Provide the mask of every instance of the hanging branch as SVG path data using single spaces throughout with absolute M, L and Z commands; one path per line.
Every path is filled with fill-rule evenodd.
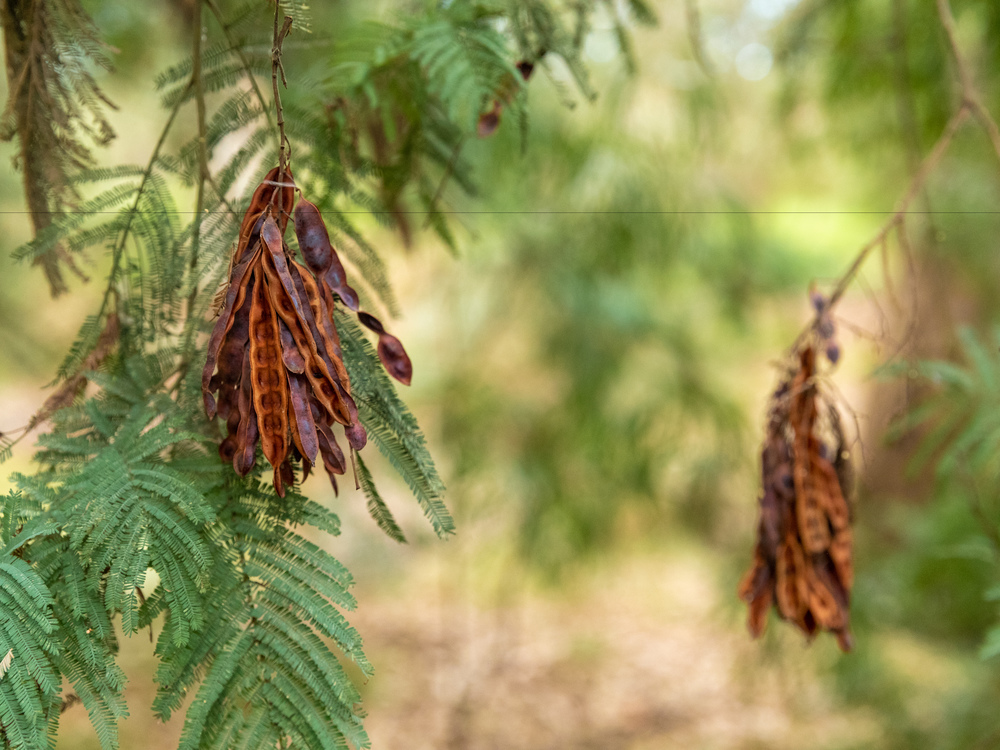
M 971 70 L 957 42 L 955 23 L 948 0 L 937 0 L 939 18 L 957 69 L 961 96 L 958 108 L 952 116 L 938 140 L 922 162 L 893 213 L 876 233 L 858 252 L 850 266 L 838 280 L 822 308 L 818 310 L 812 322 L 798 335 L 790 348 L 792 352 L 796 351 L 810 333 L 818 328 L 824 314 L 828 313 L 839 301 L 854 280 L 873 249 L 882 245 L 893 230 L 903 231 L 907 212 L 924 188 L 929 177 L 939 165 L 958 131 L 970 115 L 974 116 L 989 137 L 995 151 L 1000 159 L 1000 127 L 982 103 L 982 98 L 975 85 Z
M 971 70 L 962 53 L 958 44 L 954 17 L 950 7 L 949 0 L 938 0 L 937 4 L 939 17 L 947 38 L 949 46 L 957 68 L 961 89 L 963 105 L 968 106 L 989 136 L 995 152 L 1000 159 L 1000 128 L 982 102 L 982 97 L 975 86 Z
M 823 629 L 834 633 L 842 650 L 850 650 L 849 607 L 854 574 L 852 543 L 849 457 L 836 405 L 821 392 L 817 353 L 822 350 L 832 364 L 841 356 L 832 312 L 875 249 L 884 248 L 889 235 L 895 230 L 905 251 L 905 222 L 908 210 L 923 191 L 931 174 L 938 168 L 962 125 L 972 116 L 983 126 L 1000 158 L 1000 129 L 983 104 L 969 67 L 957 43 L 955 24 L 948 0 L 936 0 L 940 20 L 956 65 L 961 92 L 960 103 L 935 144 L 923 159 L 894 210 L 871 239 L 863 245 L 827 297 L 811 292 L 815 312 L 812 321 L 800 332 L 787 353 L 779 386 L 771 396 L 765 441 L 761 457 L 763 482 L 753 563 L 739 587 L 739 595 L 749 606 L 748 628 L 755 638 L 762 633 L 773 604 L 779 616 L 797 626 L 810 638 Z
M 7 103 L 0 119 L 0 140 L 19 139 L 18 161 L 23 175 L 24 192 L 35 236 L 42 235 L 77 197 L 71 181 L 73 173 L 94 163 L 88 142 L 103 147 L 115 136 L 104 110 L 116 108 L 99 87 L 90 69 L 92 64 L 110 72 L 112 65 L 94 24 L 77 0 L 23 0 L 0 3 L 0 24 L 3 30 L 8 91 Z M 87 279 L 63 244 L 57 242 L 33 261 L 43 267 L 53 298 L 67 290 L 62 265 L 82 279 Z

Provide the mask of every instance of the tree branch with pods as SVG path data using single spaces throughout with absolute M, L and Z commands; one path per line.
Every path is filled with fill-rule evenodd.
M 810 637 L 823 630 L 834 633 L 842 650 L 850 650 L 849 607 L 853 575 L 849 455 L 836 405 L 820 391 L 819 352 L 834 366 L 840 357 L 833 312 L 875 249 L 883 249 L 894 234 L 907 254 L 906 221 L 912 206 L 923 193 L 932 174 L 939 168 L 962 127 L 972 118 L 982 127 L 1000 159 L 1000 128 L 984 104 L 970 66 L 958 42 L 955 19 L 948 0 L 937 0 L 938 17 L 957 73 L 960 100 L 936 142 L 924 156 L 891 215 L 862 247 L 826 296 L 813 290 L 810 295 L 815 314 L 786 351 L 778 387 L 771 396 L 766 437 L 761 459 L 763 488 L 759 500 L 760 512 L 753 563 L 739 587 L 739 597 L 749 604 L 749 629 L 754 638 L 762 634 L 772 603 L 781 618 L 790 621 Z

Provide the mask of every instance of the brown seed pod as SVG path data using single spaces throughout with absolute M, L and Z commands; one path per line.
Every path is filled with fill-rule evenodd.
M 347 307 L 356 313 L 360 322 L 379 335 L 378 355 L 388 373 L 404 384 L 409 385 L 412 379 L 412 364 L 400 340 L 386 332 L 380 321 L 369 313 L 360 311 L 356 291 L 347 284 L 345 270 L 329 240 L 329 235 L 318 208 L 303 198 L 295 208 L 295 230 L 306 264 L 316 277 L 323 289 L 322 297 L 327 289 L 337 294 Z M 318 320 L 332 320 L 332 304 L 329 308 L 330 315 L 317 316 Z
M 218 360 L 223 342 L 233 325 L 235 312 L 242 306 L 246 293 L 246 286 L 251 268 L 259 253 L 259 250 L 233 268 L 229 289 L 226 295 L 226 301 L 210 337 L 207 358 L 202 374 L 202 390 L 205 409 L 210 419 L 215 417 L 216 404 L 210 393 L 209 385 Z
M 291 267 L 292 277 L 297 292 L 311 313 L 308 319 L 309 326 L 316 346 L 316 353 L 327 365 L 333 380 L 340 383 L 349 395 L 350 391 L 349 378 L 343 360 L 339 337 L 332 316 L 333 307 L 327 303 L 326 298 L 332 300 L 332 295 L 326 290 L 325 299 L 321 287 L 309 273 L 300 265 L 293 262 Z
M 290 373 L 303 374 L 305 367 L 305 361 L 295 342 L 294 338 L 287 325 L 279 318 L 278 324 L 279 328 L 281 350 L 283 363 Z
M 853 577 L 851 543 L 851 512 L 844 493 L 843 477 L 848 475 L 839 418 L 831 405 L 825 412 L 829 424 L 821 425 L 815 349 L 810 344 L 800 351 L 794 369 L 776 390 L 771 403 L 767 436 L 762 453 L 762 486 L 757 542 L 752 566 L 740 584 L 738 596 L 749 604 L 748 628 L 755 638 L 763 632 L 768 611 L 774 602 L 781 617 L 792 622 L 809 636 L 821 629 L 834 633 L 842 650 L 850 650 L 849 605 Z
M 324 279 L 332 291 L 336 293 L 348 308 L 355 312 L 360 308 L 357 293 L 348 284 L 345 270 L 330 241 L 328 231 L 317 207 L 303 198 L 296 207 L 294 225 L 300 248 L 306 264 L 318 279 Z
M 334 319 L 334 292 L 357 311 L 357 294 L 350 288 L 317 209 L 305 200 L 296 212 L 296 227 L 309 269 L 295 262 L 282 238 L 293 209 L 296 189 L 290 174 L 272 170 L 254 192 L 241 225 L 229 281 L 209 343 L 202 383 L 206 414 L 225 418 L 227 436 L 220 445 L 220 456 L 244 476 L 255 466 L 257 442 L 273 469 L 273 483 L 279 496 L 295 481 L 293 461 L 301 460 L 304 476 L 321 459 L 336 489 L 335 475 L 346 472 L 346 462 L 330 427 L 335 423 L 342 424 L 351 449 L 360 450 L 367 442 L 367 433 L 360 423 Z M 378 320 L 364 313 L 363 321 L 380 335 L 380 356 L 397 378 L 410 377 L 401 363 L 410 363 L 397 339 L 384 331 Z
M 250 349 L 248 345 L 245 354 L 239 401 L 239 408 L 240 418 L 237 436 L 237 450 L 233 457 L 233 466 L 237 474 L 244 476 L 251 471 L 256 460 L 256 450 L 259 434 L 256 415 L 253 402 L 251 380 Z
M 315 464 L 319 446 L 317 434 L 317 428 L 309 401 L 310 397 L 308 382 L 303 376 L 290 373 L 288 377 L 290 392 L 291 413 L 293 438 L 301 456 L 311 464 Z
M 284 495 L 278 470 L 286 458 L 288 450 L 288 385 L 282 360 L 277 316 L 269 300 L 264 279 L 260 279 L 254 286 L 250 319 L 250 347 L 251 385 L 263 452 L 267 459 L 275 469 L 275 486 L 280 496 Z

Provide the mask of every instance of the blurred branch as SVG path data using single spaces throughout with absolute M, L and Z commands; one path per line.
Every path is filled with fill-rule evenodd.
M 90 70 L 93 65 L 110 71 L 110 62 L 103 56 L 103 46 L 89 17 L 75 0 L 59 3 L 42 0 L 7 0 L 0 5 L 0 24 L 3 30 L 8 91 L 7 103 L 0 118 L 0 141 L 12 140 L 16 135 L 19 142 L 18 162 L 22 171 L 26 201 L 36 238 L 50 227 L 76 195 L 70 179 L 74 172 L 91 164 L 92 156 L 83 138 L 103 146 L 115 136 L 104 114 L 104 108 L 115 108 L 98 86 Z M 61 265 L 87 281 L 62 243 L 55 243 L 33 262 L 43 267 L 53 298 L 67 291 Z
M 897 205 L 896 209 L 871 239 L 860 249 L 851 265 L 838 280 L 833 291 L 813 320 L 796 338 L 791 348 L 793 353 L 812 331 L 817 329 L 824 317 L 839 301 L 857 276 L 858 272 L 873 250 L 881 246 L 894 229 L 901 228 L 905 222 L 906 214 L 911 205 L 920 195 L 930 175 L 936 168 L 947 151 L 958 131 L 973 111 L 970 102 L 964 101 L 949 121 L 937 142 L 921 163 L 906 192 Z
M 995 151 L 1000 159 L 1000 128 L 983 103 L 980 95 L 975 85 L 971 70 L 958 44 L 954 17 L 951 10 L 949 0 L 937 0 L 938 14 L 947 38 L 950 49 L 956 65 L 962 91 L 963 105 L 969 107 L 989 136 Z
M 191 240 L 191 255 L 189 263 L 189 271 L 192 284 L 187 303 L 187 313 L 189 317 L 193 310 L 198 290 L 196 272 L 200 246 L 200 234 L 204 208 L 205 186 L 209 171 L 208 166 L 205 93 L 201 74 L 202 68 L 203 4 L 202 0 L 194 0 L 191 86 L 194 90 L 197 114 L 197 149 L 198 173 L 196 183 L 196 198 Z
M 902 231 L 908 209 L 921 194 L 931 173 L 936 169 L 962 124 L 972 115 L 988 134 L 996 154 L 1000 159 L 1000 127 L 983 104 L 970 67 L 958 44 L 954 17 L 948 0 L 937 0 L 938 15 L 956 65 L 961 91 L 961 102 L 936 143 L 921 163 L 895 210 L 878 231 L 858 252 L 854 260 L 837 282 L 829 297 L 816 313 L 812 321 L 796 338 L 791 348 L 793 353 L 811 332 L 817 329 L 823 319 L 839 301 L 857 276 L 858 272 L 873 250 L 881 246 L 894 229 Z

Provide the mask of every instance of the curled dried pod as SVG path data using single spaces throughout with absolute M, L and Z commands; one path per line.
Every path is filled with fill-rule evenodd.
M 202 391 L 205 410 L 210 419 L 216 416 L 216 401 L 211 395 L 210 384 L 227 335 L 234 325 L 236 312 L 241 308 L 246 297 L 247 286 L 251 277 L 251 268 L 259 253 L 259 250 L 235 266 L 232 272 L 224 306 L 210 336 L 206 361 L 202 373 Z M 241 328 L 237 333 L 242 333 Z

